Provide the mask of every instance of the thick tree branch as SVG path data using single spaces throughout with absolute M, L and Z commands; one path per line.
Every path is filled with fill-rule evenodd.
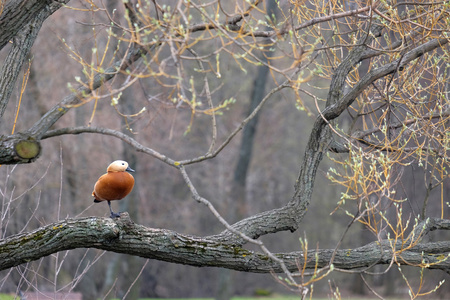
M 11 48 L 4 62 L 0 71 L 0 118 L 2 117 L 6 109 L 11 94 L 14 89 L 18 76 L 35 40 L 42 24 L 43 19 L 36 19 L 32 24 L 25 26 L 13 41 Z
M 6 164 L 29 163 L 35 161 L 39 156 L 41 152 L 41 147 L 39 142 L 32 136 L 23 133 L 19 133 L 9 136 L 4 136 L 0 135 L 0 149 L 3 149 L 0 153 L 0 160 L 2 164 Z
M 0 73 L 0 119 L 3 115 L 19 74 L 41 27 L 44 21 L 63 5 L 59 3 L 50 3 L 44 6 L 37 5 L 32 9 L 39 9 L 35 12 L 33 11 L 21 10 L 15 11 L 9 15 L 7 11 L 16 5 L 20 4 L 26 6 L 36 1 L 24 1 L 24 4 L 17 1 L 9 1 L 0 19 L 0 28 L 2 28 L 3 23 L 16 17 L 21 18 L 18 16 L 26 12 L 34 16 L 28 21 L 28 14 L 23 20 L 28 22 L 22 24 L 11 38 L 12 45 L 8 55 L 3 64 Z M 0 41 L 4 35 L 8 36 L 14 31 L 10 31 L 8 26 L 8 30 L 0 31 Z M 42 5 L 46 1 L 37 2 Z M 19 25 L 14 23 L 15 26 Z
M 235 245 L 214 239 L 213 237 L 205 238 L 181 234 L 170 230 L 149 228 L 135 224 L 131 221 L 127 213 L 122 213 L 121 218 L 117 219 L 91 217 L 78 219 L 68 219 L 45 226 L 31 232 L 15 235 L 0 241 L 0 270 L 6 269 L 47 256 L 56 252 L 79 248 L 95 248 L 120 253 L 182 264 L 197 266 L 221 267 L 241 271 L 259 273 L 282 272 L 279 264 L 273 261 L 264 254 L 247 250 Z M 379 264 L 390 264 L 393 260 L 400 265 L 412 265 L 445 270 L 450 268 L 450 260 L 447 259 L 450 252 L 450 242 L 441 242 L 422 244 L 416 243 L 412 246 L 389 240 L 370 243 L 364 246 L 353 249 L 338 250 L 333 261 L 334 268 L 350 270 L 364 268 Z M 277 258 L 283 259 L 289 271 L 297 271 L 302 264 L 306 264 L 307 269 L 328 267 L 334 250 L 330 249 L 310 250 L 306 253 L 300 251 L 274 254 Z M 429 223 L 435 229 L 449 229 L 448 224 L 439 227 L 438 223 L 448 223 L 448 220 L 436 219 Z
M 320 122 L 330 121 L 341 115 L 344 110 L 348 108 L 359 95 L 371 84 L 377 80 L 402 69 L 407 64 L 418 58 L 424 54 L 442 47 L 449 43 L 449 39 L 434 39 L 414 48 L 408 52 L 402 57 L 390 63 L 375 69 L 363 76 L 363 78 L 344 96 L 334 104 L 327 107 L 322 111 L 322 120 L 317 120 Z M 355 132 L 352 137 L 357 140 L 372 147 L 377 147 L 377 145 L 364 138 L 382 130 L 379 128 L 373 128 L 368 130 Z M 388 125 L 389 129 L 394 129 L 410 125 L 419 121 L 417 118 L 412 118 L 402 121 L 393 123 Z M 450 112 L 446 110 L 442 112 L 434 112 L 427 114 L 422 117 L 424 120 L 432 118 L 447 118 Z M 348 148 L 337 143 L 330 146 L 330 150 L 334 152 L 348 152 Z M 387 150 L 383 145 L 378 149 L 383 150 Z M 390 150 L 395 151 L 395 149 L 391 149 Z
M 293 197 L 288 206 L 290 209 L 290 217 L 294 222 L 292 228 L 298 228 L 309 206 L 313 191 L 316 173 L 325 153 L 327 152 L 332 141 L 331 129 L 327 120 L 323 118 L 323 114 L 319 113 L 309 137 L 299 174 L 295 186 L 295 192 Z M 365 51 L 368 49 L 367 45 L 371 43 L 374 39 L 380 36 L 384 26 L 377 24 L 373 24 L 366 36 L 361 37 L 358 42 L 358 46 L 354 47 L 338 67 L 335 72 L 332 78 L 327 98 L 325 111 L 339 102 L 342 97 L 347 77 L 351 70 L 363 59 Z M 273 224 L 268 225 L 273 227 Z
M 407 64 L 426 53 L 446 45 L 450 41 L 447 39 L 434 39 L 409 51 L 402 57 L 390 63 L 377 68 L 375 68 L 365 75 L 363 77 L 350 91 L 334 104 L 327 107 L 322 113 L 323 118 L 329 121 L 334 119 L 341 115 L 344 110 L 351 105 L 356 98 L 371 84 L 377 80 L 395 72 L 395 71 L 400 70 Z
M 0 50 L 17 35 L 23 28 L 29 24 L 33 24 L 37 19 L 42 17 L 48 13 L 47 17 L 65 4 L 69 2 L 69 0 L 23 0 L 19 1 L 7 1 L 0 17 Z

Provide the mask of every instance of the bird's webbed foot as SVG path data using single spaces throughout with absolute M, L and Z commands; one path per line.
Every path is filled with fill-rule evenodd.
M 120 218 L 120 212 L 116 213 L 112 212 L 111 213 L 110 217 L 113 219 L 118 218 Z

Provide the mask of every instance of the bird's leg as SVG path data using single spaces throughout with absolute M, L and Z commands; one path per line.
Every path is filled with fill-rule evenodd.
M 107 201 L 110 211 L 111 215 L 109 216 L 114 219 L 115 218 L 116 218 L 120 217 L 120 213 L 114 213 L 111 207 L 111 205 L 110 201 Z

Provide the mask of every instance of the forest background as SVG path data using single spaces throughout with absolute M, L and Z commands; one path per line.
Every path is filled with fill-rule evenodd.
M 40 156 L 16 161 L 2 161 L 0 186 L 2 203 L 0 237 L 4 239 L 70 218 L 109 217 L 106 203 L 94 204 L 91 194 L 95 182 L 112 160 L 125 159 L 135 171 L 136 188 L 124 201 L 112 203 L 116 210 L 127 211 L 133 223 L 201 237 L 215 236 L 227 228 L 216 212 L 229 224 L 281 207 L 304 192 L 299 181 L 314 132 L 323 121 L 327 129 L 322 161 L 311 177 L 315 187 L 302 214 L 301 224 L 258 238 L 264 245 L 248 243 L 244 248 L 254 251 L 313 253 L 315 249 L 330 249 L 334 255 L 322 266 L 306 268 L 298 260 L 297 283 L 291 282 L 289 272 L 279 275 L 226 270 L 222 268 L 200 268 L 86 247 L 59 252 L 0 271 L 1 292 L 40 291 L 80 291 L 86 299 L 117 297 L 228 297 L 232 295 L 251 295 L 260 290 L 336 296 L 343 294 L 419 296 L 447 297 L 450 293 L 447 259 L 450 248 L 436 245 L 425 260 L 423 251 L 414 250 L 419 243 L 433 247 L 433 242 L 449 240 L 443 229 L 447 229 L 449 183 L 446 166 L 448 147 L 449 55 L 448 50 L 449 4 L 442 1 L 423 2 L 369 1 L 197 1 L 47 1 L 47 11 L 53 11 L 45 20 L 15 82 L 7 84 L 9 56 L 21 40 L 21 32 L 4 44 L 0 57 L 3 64 L 1 97 L 5 108 L 0 126 L 3 141 L 15 133 L 26 132 L 53 110 L 64 111 L 52 129 L 39 135 Z M 331 266 L 337 250 L 399 240 L 402 247 L 392 246 L 389 259 L 358 265 L 350 261 L 335 269 Z M 337 98 L 359 92 L 337 115 L 328 114 L 337 73 L 345 63 L 351 64 Z M 95 86 L 96 74 L 103 74 L 118 61 L 112 81 Z M 0 20 L 7 20 L 12 1 L 2 2 Z M 407 250 L 419 253 L 419 261 L 411 262 L 401 255 Z M 345 61 L 363 45 L 365 53 L 353 62 Z M 375 76 L 378 70 L 397 61 L 394 70 Z M 428 216 L 436 223 L 421 234 Z M 368 74 L 378 78 L 360 88 Z M 77 101 L 63 102 L 74 93 Z M 137 48 L 136 59 L 126 61 Z M 90 92 L 76 90 L 80 86 Z

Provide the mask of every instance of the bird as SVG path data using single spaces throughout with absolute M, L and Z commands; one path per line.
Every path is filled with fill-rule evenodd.
M 109 165 L 107 169 L 107 173 L 101 176 L 94 185 L 94 189 L 92 195 L 94 198 L 94 203 L 98 203 L 103 201 L 107 201 L 111 214 L 111 218 L 115 218 L 120 217 L 120 213 L 114 213 L 111 207 L 110 201 L 123 199 L 132 191 L 135 181 L 133 176 L 129 172 L 136 172 L 130 168 L 128 162 L 121 160 L 116 160 Z

